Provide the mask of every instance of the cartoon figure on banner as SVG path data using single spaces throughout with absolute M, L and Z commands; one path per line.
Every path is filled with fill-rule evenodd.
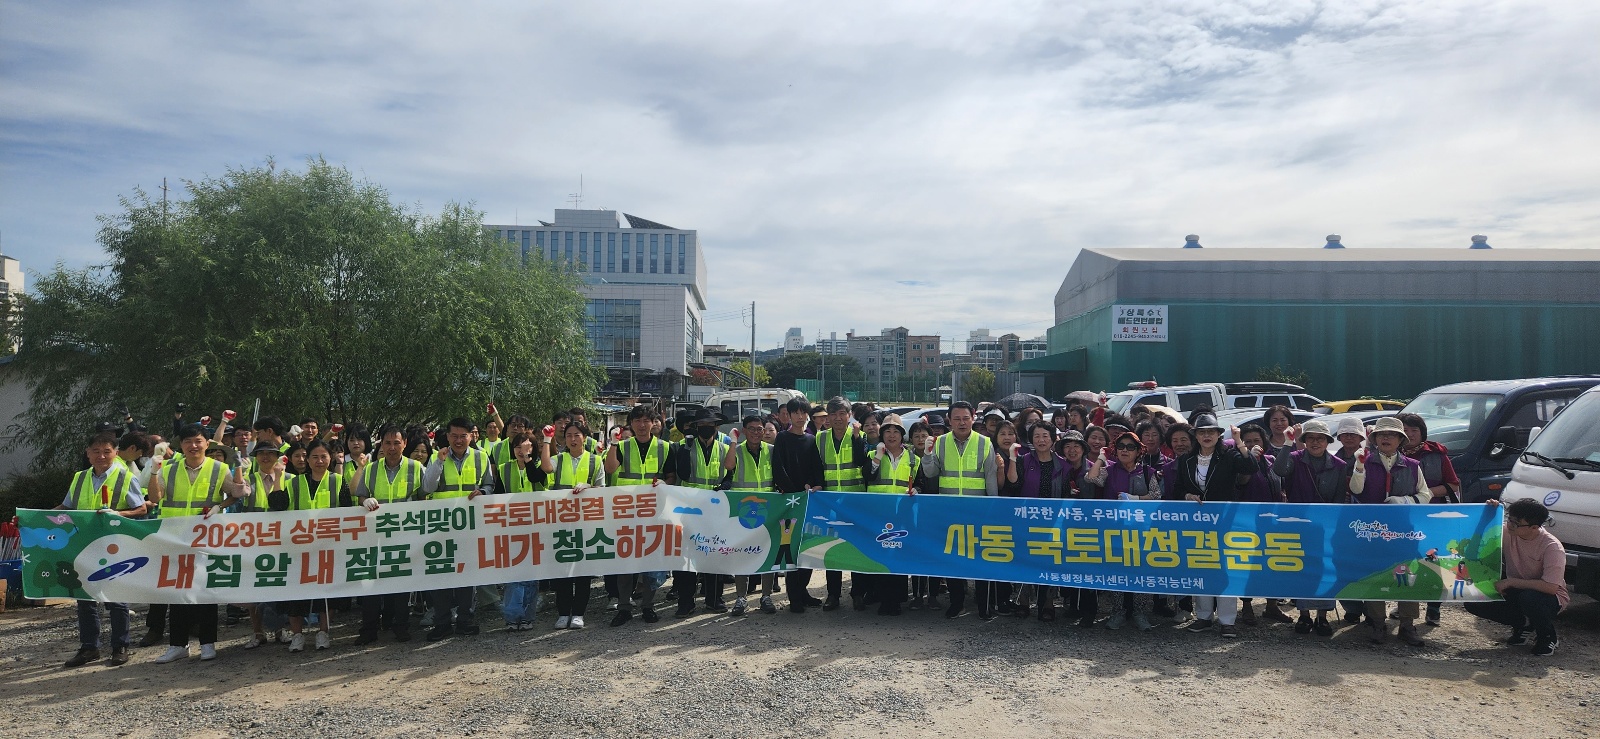
M 793 550 L 795 529 L 798 520 L 792 517 L 779 520 L 780 533 L 779 544 L 776 551 L 776 557 L 770 570 L 779 571 L 793 568 L 796 564 Z

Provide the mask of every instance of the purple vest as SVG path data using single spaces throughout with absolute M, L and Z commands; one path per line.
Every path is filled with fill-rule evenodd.
M 1356 502 L 1378 504 L 1384 503 L 1387 497 L 1398 495 L 1404 496 L 1413 495 L 1417 492 L 1417 476 L 1421 474 L 1420 466 L 1417 461 L 1402 454 L 1398 458 L 1392 470 L 1385 470 L 1377 452 L 1370 452 L 1366 464 L 1366 476 L 1364 488 Z
M 1293 471 L 1287 481 L 1286 493 L 1290 503 L 1310 503 L 1343 502 L 1346 497 L 1343 493 L 1347 480 L 1344 469 L 1346 463 L 1330 451 L 1325 453 L 1324 457 L 1327 461 L 1322 473 L 1323 480 L 1321 486 L 1313 473 L 1305 449 L 1290 453 L 1294 463 Z M 1331 499 L 1324 497 L 1323 493 L 1332 490 Z
M 1101 498 L 1106 499 L 1116 499 L 1120 493 L 1126 492 L 1139 496 L 1149 493 L 1145 480 L 1148 476 L 1146 467 L 1142 464 L 1137 464 L 1134 470 L 1130 472 L 1119 463 L 1115 463 L 1108 469 L 1105 486 L 1101 491 Z

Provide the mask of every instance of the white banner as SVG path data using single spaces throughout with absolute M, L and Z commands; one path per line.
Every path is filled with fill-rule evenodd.
M 1113 327 L 1112 341 L 1141 342 L 1168 342 L 1168 305 L 1113 305 L 1112 309 Z
M 234 514 L 136 521 L 94 511 L 19 511 L 23 532 L 27 597 L 71 597 L 131 603 L 246 603 L 440 589 L 551 578 L 681 570 L 731 575 L 792 570 L 806 495 L 732 493 L 662 485 L 547 492 L 387 504 L 372 512 L 359 507 L 314 511 Z

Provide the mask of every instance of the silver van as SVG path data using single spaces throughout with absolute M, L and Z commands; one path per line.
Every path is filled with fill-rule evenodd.
M 1544 429 L 1532 429 L 1528 445 L 1514 464 L 1510 480 L 1500 497 L 1504 502 L 1527 498 L 1539 499 L 1552 511 L 1554 524 L 1550 530 L 1563 544 L 1567 553 L 1567 581 L 1571 591 L 1600 598 L 1600 385 L 1581 394 L 1559 411 Z

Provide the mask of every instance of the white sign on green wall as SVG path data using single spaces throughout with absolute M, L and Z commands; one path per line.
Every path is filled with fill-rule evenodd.
M 1168 342 L 1168 305 L 1113 305 L 1113 341 L 1132 342 Z

